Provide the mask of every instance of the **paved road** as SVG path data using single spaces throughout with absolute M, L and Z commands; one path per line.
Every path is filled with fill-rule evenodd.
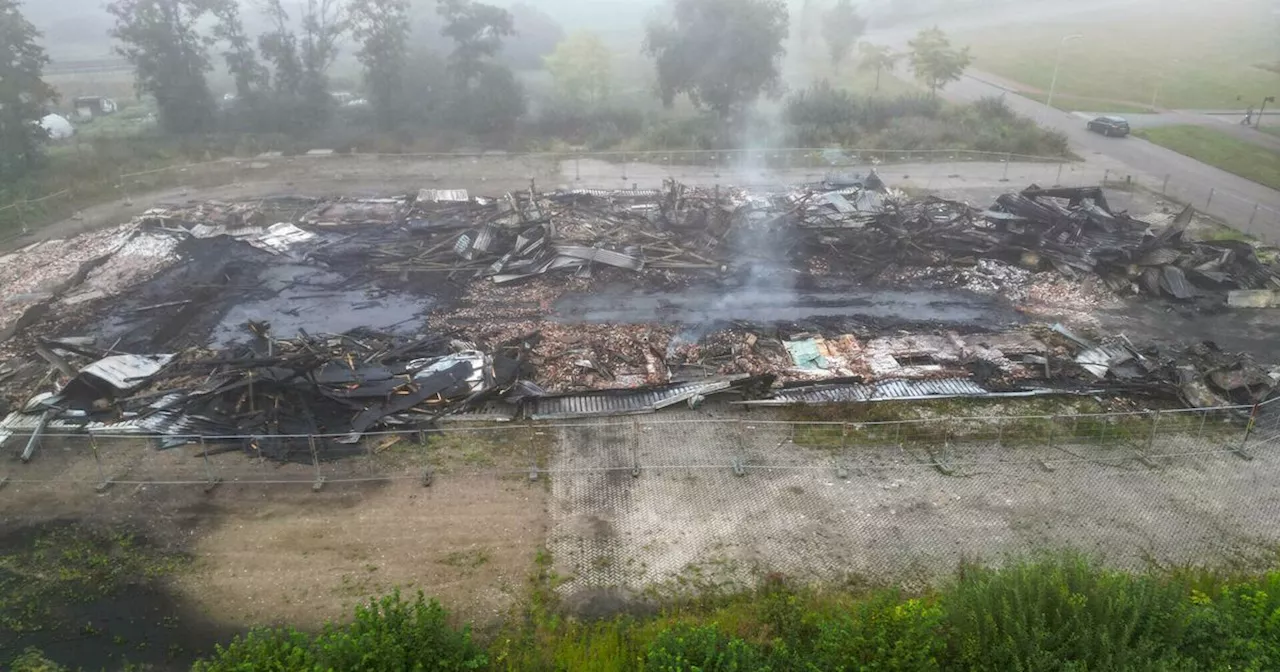
M 1142 184 L 1162 189 L 1172 198 L 1190 203 L 1239 229 L 1280 246 L 1280 192 L 1136 138 L 1113 139 L 1087 132 L 1084 121 L 1070 113 L 1054 109 L 1009 91 L 1011 83 L 991 74 L 972 70 L 962 80 L 947 87 L 942 95 L 955 101 L 971 101 L 984 96 L 1003 96 L 1011 108 L 1023 115 L 1037 120 L 1043 126 L 1061 131 L 1067 135 L 1074 151 L 1092 163 L 1116 167 Z M 1007 29 L 1006 24 L 1026 22 L 1037 19 L 1066 18 L 1106 8 L 1092 0 L 1081 1 L 1052 7 L 1052 16 L 1030 16 L 1021 12 L 1012 13 L 1003 8 L 990 12 L 975 12 L 962 18 L 949 19 L 935 22 L 944 30 L 953 32 L 976 28 Z M 902 51 L 918 29 L 929 28 L 929 24 L 895 26 L 885 30 L 874 30 L 865 37 L 869 42 L 889 45 Z M 1149 0 L 1122 0 L 1126 4 L 1159 6 Z M 900 66 L 896 75 L 907 79 L 910 75 Z M 1041 13 L 1051 10 L 1038 8 Z
M 1280 152 L 1280 136 L 1268 134 L 1253 128 L 1244 126 L 1239 123 L 1244 116 L 1243 112 L 1237 116 L 1203 114 L 1178 110 L 1174 110 L 1159 114 L 1122 114 L 1135 129 L 1175 125 L 1190 125 L 1206 127 L 1232 136 L 1240 140 L 1265 148 Z M 1093 113 L 1084 113 L 1085 118 L 1097 115 Z
M 1044 127 L 1061 131 L 1067 135 L 1075 152 L 1088 160 L 1098 157 L 1105 157 L 1117 162 L 1142 184 L 1164 189 L 1173 198 L 1190 203 L 1240 229 L 1274 244 L 1280 244 L 1280 192 L 1137 138 L 1113 139 L 1088 132 L 1082 119 L 1072 113 L 1061 111 L 1015 94 L 992 83 L 998 78 L 984 73 L 976 72 L 947 87 L 943 95 L 955 101 L 971 101 L 986 96 L 1003 96 L 1010 107 L 1020 114 L 1037 120 Z

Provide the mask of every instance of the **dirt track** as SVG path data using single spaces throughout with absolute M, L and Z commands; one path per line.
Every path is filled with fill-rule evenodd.
M 657 188 L 670 176 L 693 185 L 777 186 L 820 180 L 832 173 L 864 173 L 874 169 L 893 187 L 926 190 L 984 205 L 998 194 L 1034 183 L 1075 185 L 1098 184 L 1109 174 L 1113 179 L 1122 175 L 1104 162 L 1057 164 L 978 162 L 908 163 L 882 164 L 871 156 L 863 165 L 834 167 L 814 164 L 775 171 L 752 169 L 735 170 L 664 163 L 659 156 L 648 157 L 656 163 L 499 156 L 435 159 L 364 156 L 309 157 L 251 160 L 225 160 L 186 169 L 177 169 L 167 178 L 186 185 L 148 191 L 143 185 L 125 184 L 119 199 L 83 209 L 76 217 L 39 228 L 6 244 L 9 249 L 123 223 L 148 209 L 162 205 L 195 201 L 242 200 L 284 195 L 315 197 L 374 197 L 414 193 L 423 188 L 463 188 L 482 195 L 497 195 L 510 190 L 527 189 L 533 179 L 539 188 Z M 1117 194 L 1120 208 L 1128 207 L 1131 194 Z

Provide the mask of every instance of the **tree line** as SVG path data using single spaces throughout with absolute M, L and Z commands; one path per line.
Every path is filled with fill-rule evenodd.
M 108 5 L 117 53 L 133 64 L 138 90 L 155 99 L 159 127 L 168 134 L 189 135 L 212 131 L 302 134 L 327 127 L 338 108 L 328 72 L 347 43 L 362 69 L 368 124 L 382 131 L 436 123 L 484 138 L 509 133 L 527 110 L 526 93 L 509 66 L 498 58 L 505 42 L 521 29 L 510 10 L 472 0 L 433 0 L 443 60 L 413 48 L 410 0 L 262 0 L 268 27 L 254 36 L 247 31 L 236 0 L 115 0 Z M 668 107 L 680 96 L 726 125 L 741 120 L 759 98 L 783 94 L 782 63 L 792 26 L 785 0 L 671 0 L 665 13 L 646 26 L 643 51 L 655 64 L 657 94 Z M 0 174 L 19 174 L 37 162 L 44 137 L 37 122 L 57 97 L 40 75 L 49 61 L 39 43 L 40 34 L 20 14 L 19 0 L 0 0 L 0 40 L 17 46 L 0 59 Z M 574 106 L 601 104 L 610 94 L 610 49 L 596 36 L 581 32 L 564 39 L 544 60 L 561 98 Z M 907 53 L 913 73 L 934 92 L 957 79 L 971 61 L 967 49 L 952 48 L 946 35 L 936 28 L 920 32 Z M 838 0 L 822 15 L 822 38 L 837 69 L 858 43 L 868 25 L 850 0 Z M 861 67 L 881 73 L 894 69 L 902 56 L 878 45 L 861 44 Z M 218 63 L 230 74 L 235 91 L 217 102 L 207 79 Z

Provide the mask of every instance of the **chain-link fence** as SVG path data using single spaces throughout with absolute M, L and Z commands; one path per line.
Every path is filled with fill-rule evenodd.
M 1135 413 L 946 417 L 894 422 L 802 422 L 787 420 L 787 410 L 671 410 L 655 415 L 595 418 L 563 423 L 452 424 L 437 429 L 378 433 L 348 444 L 345 437 L 277 436 L 191 439 L 54 432 L 39 437 L 29 463 L 16 458 L 31 434 L 14 433 L 5 445 L 11 457 L 0 464 L 0 502 L 34 491 L 70 501 L 95 489 L 126 498 L 145 490 L 148 502 L 181 501 L 204 490 L 239 500 L 247 492 L 297 498 L 317 489 L 316 507 L 358 489 L 362 501 L 413 500 L 415 492 L 427 492 L 431 502 L 469 502 L 506 521 L 505 505 L 536 509 L 565 594 L 616 588 L 647 590 L 674 586 L 728 588 L 751 584 L 763 570 L 814 580 L 931 581 L 966 560 L 997 562 L 1006 556 L 1065 549 L 1086 551 L 1117 565 L 1206 565 L 1251 568 L 1274 562 L 1280 536 L 1280 402 L 1258 406 Z
M 357 441 L 347 436 L 145 437 L 127 434 L 14 431 L 4 440 L 14 457 L 0 474 L 15 483 L 206 485 L 228 482 L 273 484 L 354 482 L 376 480 L 419 480 L 460 473 L 525 474 L 535 479 L 541 474 L 621 471 L 631 473 L 670 468 L 729 470 L 743 474 L 758 470 L 791 469 L 844 473 L 886 451 L 895 452 L 898 467 L 948 470 L 1018 464 L 1046 467 L 1078 461 L 1157 461 L 1204 454 L 1230 454 L 1246 459 L 1280 441 L 1280 407 L 1262 406 L 1088 415 L 953 417 L 887 422 L 796 422 L 751 413 L 728 419 L 643 417 L 560 424 L 512 422 L 366 434 Z M 675 443 L 698 433 L 698 445 L 672 452 L 639 450 L 645 442 Z M 29 461 L 16 458 L 26 451 Z

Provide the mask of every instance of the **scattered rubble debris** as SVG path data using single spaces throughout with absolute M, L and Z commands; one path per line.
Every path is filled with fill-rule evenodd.
M 1280 375 L 1207 343 L 1186 350 L 1139 348 L 1122 336 L 1097 342 L 1065 329 L 993 322 L 936 292 L 917 299 L 933 309 L 969 315 L 964 321 L 922 320 L 929 328 L 893 329 L 914 322 L 896 314 L 846 311 L 856 324 L 802 314 L 740 320 L 732 308 L 775 300 L 827 311 L 825 286 L 841 286 L 846 301 L 867 303 L 915 281 L 957 285 L 986 301 L 1056 300 L 1077 309 L 1089 292 L 1129 293 L 1189 305 L 1271 307 L 1280 303 L 1280 274 L 1251 244 L 1235 241 L 1194 242 L 1182 236 L 1193 213 L 1189 208 L 1162 227 L 1111 210 L 1101 189 L 1029 189 L 1002 196 L 987 210 L 939 198 L 912 200 L 872 175 L 767 194 L 667 183 L 661 190 L 516 192 L 490 199 L 461 190 L 428 190 L 401 198 L 319 200 L 292 198 L 155 208 L 114 231 L 43 243 L 0 258 L 0 278 L 10 283 L 0 320 L 9 361 L 0 367 L 0 387 L 11 413 L 0 423 L 0 441 L 26 434 L 28 458 L 41 431 L 112 432 L 160 437 L 162 446 L 248 436 L 259 451 L 267 438 L 329 436 L 337 446 L 382 429 L 423 428 L 451 419 L 540 420 L 651 412 L 677 404 L 699 405 L 712 396 L 750 406 L 967 397 L 1100 394 L 1156 396 L 1199 407 L 1254 403 L 1271 394 Z M 557 317 L 558 298 L 628 279 L 692 302 L 671 313 L 675 299 L 657 297 L 646 323 Z

